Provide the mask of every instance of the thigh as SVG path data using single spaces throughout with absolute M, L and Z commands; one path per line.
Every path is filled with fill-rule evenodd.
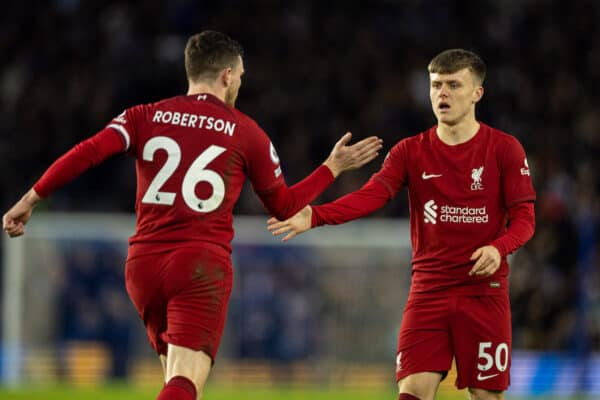
M 167 351 L 166 342 L 165 344 L 159 336 L 166 330 L 167 322 L 166 314 L 167 306 L 167 299 L 162 291 L 162 278 L 161 273 L 163 260 L 166 253 L 156 253 L 158 254 L 138 255 L 128 258 L 125 271 L 126 279 L 126 288 L 129 296 L 145 326 L 149 342 L 158 355 L 166 355 Z
M 449 328 L 449 305 L 446 298 L 434 298 L 430 299 L 409 299 L 405 308 L 399 335 L 396 363 L 396 377 L 397 381 L 415 373 L 426 372 L 440 372 L 444 378 L 451 365 L 453 354 Z
M 402 379 L 398 383 L 399 394 L 410 394 L 416 397 L 420 400 L 433 400 L 443 376 L 442 374 L 433 372 L 419 372 L 421 373 L 412 374 Z
M 466 387 L 498 391 L 506 390 L 510 382 L 511 349 L 512 345 L 510 303 L 507 295 L 501 296 L 467 296 L 458 298 L 457 311 L 452 323 L 453 338 L 455 349 L 456 365 L 458 374 L 456 383 L 457 387 L 461 389 Z
M 185 249 L 174 252 L 167 265 L 164 283 L 165 287 L 164 291 L 168 299 L 167 308 L 167 330 L 161 335 L 161 339 L 167 343 L 206 353 L 214 360 L 218 350 L 224 329 L 226 314 L 232 286 L 232 268 L 229 258 L 201 249 Z

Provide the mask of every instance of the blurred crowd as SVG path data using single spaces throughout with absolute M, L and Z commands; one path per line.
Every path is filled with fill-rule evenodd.
M 478 52 L 489 66 L 484 97 L 477 110 L 480 120 L 517 136 L 526 150 L 538 194 L 536 237 L 513 258 L 511 291 L 515 326 L 515 347 L 580 351 L 600 348 L 600 279 L 598 226 L 600 207 L 600 27 L 600 3 L 595 1 L 483 0 L 477 2 L 418 0 L 332 1 L 273 0 L 201 2 L 192 0 L 106 1 L 57 0 L 4 3 L 0 21 L 0 206 L 4 210 L 26 191 L 56 157 L 102 128 L 126 107 L 184 93 L 186 88 L 182 50 L 189 35 L 205 29 L 224 30 L 244 46 L 246 72 L 236 107 L 256 119 L 270 136 L 279 152 L 288 184 L 298 181 L 324 160 L 334 142 L 348 129 L 358 138 L 375 134 L 384 138 L 386 150 L 401 138 L 421 132 L 435 123 L 429 103 L 426 66 L 432 57 L 445 48 L 462 47 Z M 133 161 L 124 156 L 112 159 L 55 194 L 43 207 L 52 210 L 133 212 L 135 175 Z M 326 201 L 359 187 L 381 164 L 382 157 L 362 170 L 343 175 L 319 200 Z M 262 207 L 250 190 L 244 190 L 237 211 L 241 214 L 263 213 Z M 406 217 L 408 208 L 405 193 L 401 193 L 378 216 Z

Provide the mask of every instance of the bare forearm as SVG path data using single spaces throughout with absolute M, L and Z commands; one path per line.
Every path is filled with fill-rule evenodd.
M 34 188 L 31 188 L 20 200 L 26 203 L 32 208 L 36 206 L 42 199 L 35 190 Z

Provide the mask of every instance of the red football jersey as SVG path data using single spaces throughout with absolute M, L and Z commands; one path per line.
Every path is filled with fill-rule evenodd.
M 268 192 L 285 183 L 281 171 L 277 154 L 267 135 L 252 119 L 211 95 L 203 94 L 175 97 L 155 103 L 135 106 L 128 109 L 110 122 L 107 128 L 112 128 L 121 133 L 126 143 L 128 153 L 136 158 L 137 180 L 136 212 L 137 216 L 137 231 L 130 239 L 130 243 L 169 242 L 195 242 L 212 243 L 229 250 L 233 234 L 233 207 L 239 196 L 247 175 L 258 194 Z
M 410 206 L 410 224 L 413 253 L 413 273 L 411 294 L 435 293 L 441 291 L 479 294 L 496 292 L 500 289 L 507 290 L 508 265 L 504 256 L 498 271 L 490 277 L 469 276 L 468 273 L 474 264 L 469 258 L 477 248 L 488 245 L 505 232 L 509 207 L 521 202 L 536 200 L 524 149 L 515 137 L 480 123 L 480 129 L 472 139 L 462 144 L 451 146 L 442 142 L 436 133 L 437 125 L 418 135 L 402 140 L 391 149 L 381 168 L 362 189 L 332 203 L 313 208 L 313 225 L 344 222 L 367 214 L 380 207 L 396 195 L 404 186 L 408 187 Z

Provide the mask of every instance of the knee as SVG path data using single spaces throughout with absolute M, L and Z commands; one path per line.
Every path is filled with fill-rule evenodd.
M 438 387 L 443 375 L 439 373 L 429 372 L 423 372 L 410 375 L 402 379 L 398 383 L 398 387 L 400 395 L 399 400 L 433 400 L 437 391 Z
M 504 393 L 501 391 L 492 391 L 483 389 L 469 388 L 470 400 L 504 400 Z

